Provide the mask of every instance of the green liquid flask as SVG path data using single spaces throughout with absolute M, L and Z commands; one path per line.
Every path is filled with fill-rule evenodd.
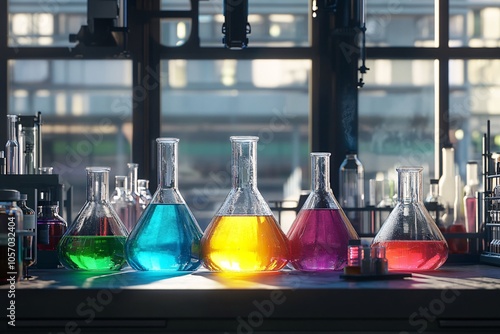
M 179 139 L 175 138 L 157 138 L 158 152 L 158 187 L 150 203 L 146 208 L 127 240 L 125 249 L 128 262 L 133 269 L 144 271 L 194 271 L 201 265 L 200 244 L 202 232 L 197 222 L 186 204 L 177 187 L 178 172 L 177 165 L 177 150 Z
M 124 246 L 127 236 L 127 230 L 108 200 L 109 178 L 109 167 L 87 167 L 87 200 L 71 226 L 63 236 L 58 245 L 58 254 L 60 262 L 68 269 L 81 270 L 120 270 L 126 263 L 124 251 Z

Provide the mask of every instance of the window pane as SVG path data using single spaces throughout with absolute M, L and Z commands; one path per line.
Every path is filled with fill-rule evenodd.
M 386 177 L 397 182 L 395 167 L 406 165 L 420 166 L 424 167 L 424 189 L 428 190 L 430 178 L 434 178 L 434 62 L 427 60 L 370 60 L 367 65 L 371 69 L 366 78 L 366 84 L 359 92 L 359 157 L 364 166 L 366 180 L 377 178 L 377 173 L 381 173 Z
M 69 46 L 74 46 L 74 43 L 69 43 L 69 35 L 78 33 L 81 26 L 87 24 L 87 0 L 60 1 L 20 0 L 9 0 L 9 46 L 13 47 L 18 46 L 41 46 L 45 47 L 50 46 L 54 47 Z
M 434 0 L 410 1 L 378 0 L 366 1 L 366 11 L 367 15 L 366 20 L 366 42 L 367 46 L 402 46 L 431 47 L 435 46 L 434 38 L 435 34 L 434 23 Z
M 114 175 L 126 175 L 126 164 L 131 158 L 131 148 L 132 126 L 131 122 L 132 86 L 131 61 L 113 60 L 86 61 L 40 60 L 18 60 L 9 62 L 10 81 L 9 92 L 9 114 L 34 115 L 40 110 L 43 116 L 42 139 L 43 166 L 53 166 L 55 174 L 60 174 L 63 180 L 73 188 L 73 206 L 72 213 L 74 217 L 85 202 L 86 196 L 86 180 L 85 167 L 90 166 L 111 166 L 110 189 L 114 187 Z
M 449 47 L 500 47 L 500 0 L 485 0 L 481 1 L 475 0 L 450 0 L 450 36 Z
M 500 126 L 500 115 L 498 111 L 498 105 L 500 105 L 500 80 L 495 74 L 500 68 L 500 60 L 467 60 L 457 64 L 462 66 L 468 80 L 453 86 L 450 91 L 450 138 L 455 148 L 455 159 L 461 174 L 462 180 L 466 180 L 465 169 L 467 161 L 474 160 L 481 164 L 482 144 L 482 136 L 486 133 L 487 121 L 490 120 L 492 133 L 491 152 L 500 152 L 500 136 L 498 135 Z
M 309 104 L 308 81 L 311 64 L 306 60 L 283 61 L 271 60 L 237 61 L 233 60 L 199 61 L 172 60 L 162 62 L 162 71 L 166 85 L 162 91 L 162 135 L 180 138 L 179 149 L 179 188 L 202 227 L 206 227 L 227 194 L 231 185 L 230 163 L 231 151 L 229 137 L 233 135 L 255 135 L 260 137 L 258 144 L 258 187 L 266 200 L 298 199 L 301 189 L 309 189 L 309 149 L 308 126 Z M 266 78 L 280 78 L 267 83 Z

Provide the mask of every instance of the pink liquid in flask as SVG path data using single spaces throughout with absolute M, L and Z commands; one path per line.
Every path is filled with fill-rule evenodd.
M 290 249 L 290 261 L 295 269 L 305 271 L 314 271 L 341 270 L 347 265 L 347 252 L 349 239 L 357 239 L 357 235 L 348 230 L 342 218 L 342 213 L 337 209 L 307 209 L 300 211 L 295 221 L 288 234 Z

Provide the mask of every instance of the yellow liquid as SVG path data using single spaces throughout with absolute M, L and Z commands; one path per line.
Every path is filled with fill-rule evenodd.
M 288 242 L 273 216 L 216 216 L 207 228 L 202 239 L 202 251 L 205 266 L 210 270 L 215 271 L 247 272 L 258 271 L 276 271 L 282 269 L 288 261 Z

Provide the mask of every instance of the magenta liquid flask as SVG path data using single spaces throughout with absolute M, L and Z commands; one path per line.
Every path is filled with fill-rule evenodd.
M 312 190 L 299 212 L 288 233 L 290 249 L 290 263 L 295 269 L 303 271 L 317 271 L 340 270 L 347 266 L 348 245 L 350 240 L 359 239 L 358 235 L 337 201 L 330 187 L 330 153 L 311 153 Z
M 127 240 L 125 249 L 128 263 L 134 269 L 144 271 L 156 270 L 171 271 L 194 271 L 201 265 L 200 246 L 200 241 L 202 237 L 202 232 L 195 218 L 188 207 L 178 189 L 178 176 L 177 155 L 179 138 L 157 138 L 158 163 L 158 187 L 152 199 L 129 236 Z
M 396 169 L 398 173 L 398 201 L 372 242 L 372 247 L 381 246 L 385 247 L 389 270 L 412 271 L 431 270 L 439 268 L 446 260 L 448 256 L 448 244 L 424 205 L 422 191 L 422 167 L 400 167 Z

